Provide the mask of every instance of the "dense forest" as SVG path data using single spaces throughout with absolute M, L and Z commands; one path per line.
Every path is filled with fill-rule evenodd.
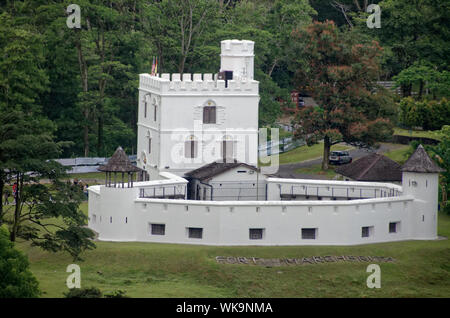
M 159 59 L 158 71 L 166 73 L 216 73 L 219 69 L 220 41 L 226 39 L 245 39 L 255 41 L 255 77 L 260 83 L 260 126 L 274 126 L 284 107 L 291 107 L 289 100 L 289 92 L 304 84 L 300 77 L 306 74 L 302 68 L 313 57 L 305 49 L 304 37 L 299 37 L 297 31 L 304 29 L 314 21 L 332 20 L 342 36 L 354 39 L 352 43 L 368 43 L 375 40 L 379 45 L 381 53 L 375 57 L 379 67 L 372 75 L 375 81 L 395 80 L 400 85 L 404 97 L 415 95 L 407 102 L 403 101 L 403 112 L 410 113 L 410 108 L 429 99 L 436 101 L 449 96 L 449 80 L 450 35 L 448 16 L 450 5 L 448 1 L 428 0 L 387 0 L 381 1 L 343 0 L 337 1 L 315 0 L 79 0 L 29 0 L 17 1 L 7 0 L 0 3 L 0 113 L 18 111 L 45 122 L 58 142 L 63 142 L 59 157 L 90 156 L 110 156 L 119 144 L 130 154 L 135 153 L 138 97 L 138 73 L 150 72 L 154 55 Z M 405 126 L 421 119 L 421 115 L 408 119 L 396 107 L 399 97 L 387 94 L 378 100 L 380 104 L 385 103 L 383 116 L 395 121 L 403 118 Z M 367 28 L 366 21 L 369 15 L 367 8 L 370 3 L 378 3 L 381 8 L 381 28 Z M 67 27 L 68 6 L 75 1 L 81 9 L 81 28 Z M 448 111 L 449 103 L 433 102 Z

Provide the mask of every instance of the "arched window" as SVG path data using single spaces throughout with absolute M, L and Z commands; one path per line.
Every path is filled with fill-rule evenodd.
M 146 94 L 144 97 L 144 118 L 147 118 L 147 113 L 148 103 L 151 95 L 150 94 Z
M 224 136 L 222 143 L 221 151 L 222 153 L 222 158 L 226 163 L 228 160 L 232 160 L 234 157 L 234 143 L 231 137 L 229 136 Z
M 203 123 L 206 124 L 216 124 L 216 106 L 214 102 L 210 101 L 208 101 L 203 108 Z
M 147 131 L 148 145 L 148 154 L 151 154 L 152 150 L 152 140 L 150 131 Z
M 155 96 L 152 100 L 153 110 L 154 116 L 152 117 L 154 117 L 153 119 L 156 123 L 157 119 L 157 109 L 158 105 L 157 107 L 158 103 L 156 98 Z
M 194 136 L 191 135 L 185 142 L 185 157 L 188 158 L 195 158 L 197 157 L 198 147 L 198 143 Z

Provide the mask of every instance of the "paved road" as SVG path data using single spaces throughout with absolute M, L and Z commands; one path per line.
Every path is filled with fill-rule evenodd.
M 312 175 L 296 173 L 295 170 L 302 168 L 320 164 L 322 163 L 322 158 L 315 159 L 291 164 L 286 164 L 280 165 L 278 173 L 275 174 L 281 178 L 288 178 L 311 179 L 330 179 L 325 175 Z M 360 158 L 374 152 L 380 153 L 381 152 L 385 152 L 399 147 L 397 145 L 387 144 L 381 144 L 380 148 L 373 150 L 362 149 L 356 148 L 348 151 L 352 157 L 354 161 L 359 158 Z

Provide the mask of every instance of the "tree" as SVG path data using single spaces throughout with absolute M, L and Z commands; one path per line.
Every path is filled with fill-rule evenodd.
M 402 98 L 399 104 L 400 116 L 400 123 L 410 128 L 417 127 L 421 127 L 425 130 L 439 130 L 446 124 L 450 122 L 450 103 L 447 99 L 443 98 L 439 101 L 433 100 L 415 101 L 412 97 Z
M 420 86 L 418 98 L 422 98 L 424 85 L 426 82 L 430 80 L 433 75 L 434 70 L 426 65 L 420 65 L 416 62 L 415 64 L 406 69 L 402 70 L 398 75 L 393 77 L 394 81 L 396 81 L 396 85 L 401 87 L 403 92 L 403 97 L 411 96 L 413 84 L 417 84 Z
M 315 22 L 303 31 L 293 33 L 301 58 L 297 77 L 299 86 L 307 90 L 318 104 L 318 107 L 306 107 L 298 113 L 295 137 L 305 139 L 308 145 L 316 143 L 323 139 L 324 147 L 322 169 L 328 169 L 328 162 L 331 145 L 341 142 L 346 142 L 361 147 L 368 147 L 392 134 L 392 128 L 389 120 L 382 117 L 381 113 L 372 109 L 381 109 L 374 101 L 373 92 L 376 87 L 375 83 L 379 69 L 378 59 L 381 54 L 381 49 L 376 41 L 365 43 L 354 32 L 340 32 L 333 22 L 328 21 L 324 23 Z
M 440 179 L 441 191 L 441 206 L 446 213 L 450 215 L 450 204 L 448 203 L 448 199 L 450 192 L 450 133 L 450 125 L 445 125 L 437 135 L 441 138 L 441 142 L 437 146 L 428 147 L 432 154 L 432 158 L 436 161 L 441 168 L 445 169 L 445 171 L 441 173 Z
M 83 199 L 82 189 L 77 186 L 61 181 L 61 177 L 65 176 L 66 168 L 54 161 L 47 158 L 56 158 L 64 145 L 53 141 L 54 126 L 49 120 L 33 115 L 28 115 L 18 111 L 0 112 L 0 191 L 8 179 L 17 186 L 14 198 L 14 204 L 3 210 L 3 201 L 0 222 L 8 224 L 10 231 L 10 240 L 14 242 L 18 237 L 30 241 L 34 245 L 53 252 L 60 251 L 66 251 L 75 259 L 80 259 L 81 252 L 87 249 L 93 249 L 96 245 L 91 241 L 95 234 L 89 229 L 84 227 L 87 217 L 79 209 L 79 205 Z M 50 184 L 41 183 L 42 178 L 49 180 Z
M 450 2 L 446 1 L 426 0 L 384 0 L 379 3 L 382 10 L 382 27 L 379 29 L 368 30 L 375 36 L 377 36 L 383 45 L 390 49 L 386 51 L 391 53 L 387 60 L 386 67 L 391 75 L 395 75 L 419 61 L 426 61 L 433 65 L 438 66 L 438 71 L 448 70 L 448 65 L 450 53 L 450 49 L 448 31 L 448 17 L 447 13 L 450 9 Z
M 402 99 L 399 103 L 399 118 L 400 124 L 411 128 L 414 127 L 422 126 L 423 122 L 423 112 L 424 108 L 420 106 L 424 103 L 416 103 L 412 97 L 407 97 Z
M 41 66 L 44 59 L 42 49 L 42 37 L 33 30 L 31 26 L 27 25 L 17 25 L 16 20 L 6 12 L 0 13 L 0 56 L 3 56 L 0 60 L 0 110 L 8 110 L 15 109 L 30 112 L 40 108 L 39 101 L 41 94 L 47 90 L 48 78 L 45 69 Z
M 271 52 L 266 73 L 271 76 L 276 67 L 289 64 L 288 48 L 290 44 L 291 36 L 292 31 L 298 29 L 311 23 L 311 16 L 317 13 L 313 9 L 309 4 L 308 1 L 302 0 L 277 0 L 275 1 L 269 1 L 268 8 L 267 21 L 264 29 L 269 31 L 271 33 L 270 42 Z
M 39 297 L 40 293 L 37 280 L 32 274 L 29 269 L 29 264 L 27 258 L 19 251 L 14 248 L 14 243 L 9 240 L 9 234 L 6 226 L 0 226 L 0 298 L 24 298 Z
M 396 85 L 402 87 L 404 97 L 411 96 L 413 85 L 419 86 L 418 99 L 421 99 L 424 95 L 424 90 L 430 90 L 434 98 L 439 95 L 448 97 L 450 92 L 450 72 L 446 71 L 439 72 L 435 66 L 425 62 L 415 62 L 413 65 L 401 71 L 398 75 L 392 78 L 396 81 Z
M 81 0 L 77 2 L 81 9 L 81 28 L 69 29 L 66 25 L 67 16 L 65 12 L 68 2 L 58 1 L 48 3 L 34 2 L 28 5 L 36 14 L 31 20 L 43 35 L 46 56 L 45 67 L 50 71 L 50 91 L 44 95 L 44 113 L 58 124 L 57 140 L 75 140 L 74 146 L 65 150 L 65 155 L 106 155 L 116 149 L 118 142 L 131 150 L 135 142 L 134 134 L 136 130 L 137 75 L 144 70 L 142 66 L 142 57 L 136 53 L 147 48 L 149 42 L 140 30 L 137 14 L 144 2 L 144 0 L 126 1 Z M 108 134 L 113 128 L 117 129 L 114 134 Z M 110 144 L 115 144 L 111 150 L 106 147 Z M 113 127 L 117 122 L 120 127 Z M 120 138 L 112 141 L 111 138 Z M 127 143 L 122 143 L 125 138 Z
M 158 69 L 168 71 L 175 70 L 182 75 L 186 70 L 186 65 L 188 61 L 199 48 L 208 44 L 202 43 L 205 38 L 205 33 L 213 34 L 213 27 L 219 27 L 219 16 L 221 8 L 219 2 L 210 0 L 164 0 L 151 3 L 145 8 L 144 25 L 147 32 L 151 34 L 155 45 L 157 48 L 157 54 L 160 58 Z

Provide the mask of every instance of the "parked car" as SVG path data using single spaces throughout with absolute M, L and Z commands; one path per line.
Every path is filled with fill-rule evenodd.
M 342 164 L 350 163 L 352 162 L 352 158 L 349 153 L 348 151 L 332 151 L 330 154 L 329 160 L 329 164 L 337 165 Z

